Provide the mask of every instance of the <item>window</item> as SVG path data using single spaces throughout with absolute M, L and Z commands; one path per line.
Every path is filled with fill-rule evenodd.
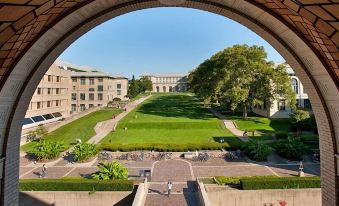
M 89 88 L 89 91 L 95 91 L 95 89 L 93 88 Z
M 56 94 L 60 94 L 60 88 L 56 88 Z
M 97 104 L 98 107 L 101 107 L 103 105 L 101 104 Z
M 89 100 L 94 100 L 94 93 L 89 93 Z
M 48 75 L 48 82 L 52 82 L 52 76 L 50 75 Z
M 85 78 L 81 78 L 80 80 L 80 84 L 83 85 L 87 84 L 86 83 L 86 79 Z
M 89 108 L 91 108 L 95 106 L 93 104 L 89 104 Z
M 285 100 L 280 100 L 278 103 L 278 107 L 279 111 L 285 111 L 286 107 L 285 109 Z
M 34 120 L 32 121 L 37 122 L 44 121 L 45 119 L 41 116 L 35 116 L 31 118 Z
M 80 100 L 85 100 L 85 93 L 80 93 Z
M 51 94 L 52 89 L 50 88 L 47 89 L 47 94 Z
M 59 106 L 60 102 L 60 100 L 56 100 L 55 104 L 56 102 L 56 104 L 54 105 Z
M 55 112 L 57 113 L 52 113 L 55 118 L 60 117 L 63 115 L 59 112 Z
M 23 125 L 25 125 L 29 124 L 34 123 L 31 118 L 26 118 L 22 121 Z
M 76 90 L 76 86 L 73 86 L 73 90 Z
M 98 80 L 97 78 L 98 82 L 103 82 L 103 78 L 98 78 Z
M 56 76 L 56 82 L 60 82 L 60 78 L 61 80 L 60 76 Z
M 72 97 L 71 95 L 72 100 L 77 100 L 77 94 L 76 93 L 72 93 Z
M 92 85 L 94 85 L 94 78 L 90 78 L 89 80 L 89 84 Z
M 103 100 L 103 94 L 102 93 L 98 93 L 98 100 Z
M 44 114 L 46 115 L 41 115 L 47 120 L 55 118 L 50 114 Z
M 41 107 L 41 102 L 37 102 L 37 109 L 40 109 Z
M 77 82 L 77 78 L 72 78 L 72 82 Z
M 74 112 L 76 111 L 76 104 L 71 104 L 71 111 Z
M 97 87 L 97 91 L 103 91 L 103 85 L 98 85 Z
M 299 93 L 298 86 L 298 81 L 294 78 L 292 78 L 291 81 L 292 90 L 297 94 Z
M 86 109 L 85 104 L 80 104 L 80 111 L 84 111 Z
M 117 84 L 117 89 L 121 89 L 121 84 Z
M 47 101 L 47 107 L 51 107 L 51 101 Z
M 305 109 L 312 110 L 312 107 L 309 99 L 304 99 L 304 107 Z
M 121 95 L 121 90 L 117 90 L 117 95 Z
M 37 94 L 40 95 L 42 94 L 42 89 L 40 88 L 37 89 Z

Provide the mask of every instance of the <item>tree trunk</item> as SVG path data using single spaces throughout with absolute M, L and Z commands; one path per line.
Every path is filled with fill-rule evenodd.
M 247 118 L 247 107 L 245 104 L 243 107 L 243 120 L 246 120 Z

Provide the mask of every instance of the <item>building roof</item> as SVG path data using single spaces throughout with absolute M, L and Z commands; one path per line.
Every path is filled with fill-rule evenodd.
M 295 73 L 293 69 L 292 69 L 290 65 L 285 62 L 277 62 L 279 63 L 275 63 L 275 67 L 277 67 L 279 65 L 284 64 L 286 67 L 286 72 L 290 75 L 295 75 Z
M 121 75 L 112 75 L 108 73 L 101 71 L 98 69 L 94 67 L 85 65 L 81 66 L 74 64 L 66 62 L 60 60 L 56 60 L 54 63 L 59 66 L 71 71 L 71 77 L 106 77 L 118 79 L 129 79 Z

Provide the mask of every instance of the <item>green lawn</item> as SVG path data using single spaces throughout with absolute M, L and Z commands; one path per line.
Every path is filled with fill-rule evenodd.
M 116 131 L 111 133 L 102 140 L 102 145 L 117 145 L 129 147 L 135 145 L 183 145 L 208 144 L 212 143 L 219 144 L 215 142 L 221 138 L 225 138 L 225 146 L 236 146 L 241 144 L 240 140 L 223 127 L 222 121 L 217 118 L 192 97 L 186 94 L 155 94 L 140 105 L 119 122 L 118 126 Z M 126 126 L 127 130 L 123 130 Z
M 97 111 L 96 111 L 74 121 L 68 124 L 61 127 L 50 133 L 45 137 L 46 141 L 56 141 L 63 142 L 66 146 L 65 150 L 69 148 L 72 143 L 74 143 L 76 138 L 80 138 L 84 142 L 96 134 L 94 128 L 97 123 L 112 118 L 113 114 L 117 115 L 123 111 L 120 109 L 102 109 Z M 24 151 L 30 151 L 34 146 L 37 142 L 32 142 L 22 146 L 21 149 Z
M 228 118 L 235 121 L 239 129 L 244 131 L 245 130 L 251 131 L 256 130 L 254 138 L 264 140 L 268 140 L 272 139 L 272 134 L 279 131 L 284 132 L 288 132 L 290 127 L 290 123 L 289 119 L 271 119 L 264 117 L 259 116 L 255 114 L 249 114 L 249 116 L 247 120 L 243 120 L 242 118 L 242 114 L 238 114 L 240 115 L 226 115 L 227 117 Z M 249 133 L 249 137 L 251 137 L 252 133 Z

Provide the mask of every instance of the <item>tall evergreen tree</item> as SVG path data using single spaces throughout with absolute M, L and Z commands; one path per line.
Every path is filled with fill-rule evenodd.
M 127 94 L 129 98 L 133 98 L 137 96 L 139 93 L 139 88 L 136 80 L 135 79 L 134 75 L 133 74 L 132 79 L 129 83 L 128 92 L 128 94 Z

